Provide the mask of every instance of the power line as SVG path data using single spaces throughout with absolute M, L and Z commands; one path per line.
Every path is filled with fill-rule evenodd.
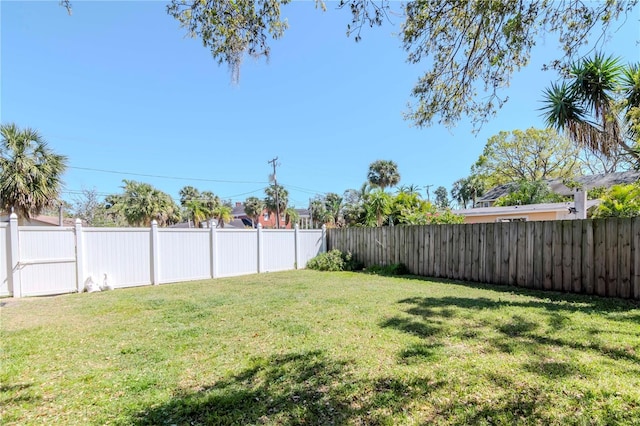
M 178 180 L 196 181 L 211 182 L 222 183 L 245 184 L 268 184 L 268 182 L 260 181 L 236 181 L 230 180 L 208 179 L 203 178 L 181 177 L 161 175 L 146 174 L 111 170 L 81 167 L 70 166 L 67 168 L 72 169 L 89 171 L 106 173 L 123 175 L 127 175 L 145 177 L 150 177 L 167 179 Z

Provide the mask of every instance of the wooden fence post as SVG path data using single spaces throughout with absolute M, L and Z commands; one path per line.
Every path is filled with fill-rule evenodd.
M 9 232 L 8 234 L 10 246 L 9 255 L 9 266 L 8 270 L 9 286 L 14 298 L 18 298 L 22 297 L 22 291 L 19 267 L 20 267 L 19 258 L 19 239 L 18 218 L 15 213 L 11 213 L 9 223 Z
M 82 221 L 78 217 L 75 221 L 75 225 L 76 261 L 76 281 L 77 291 L 80 293 L 84 291 L 84 245 L 83 240 Z
M 158 247 L 158 225 L 156 220 L 151 221 L 151 234 L 150 238 L 151 250 L 151 282 L 154 286 L 159 284 L 159 270 Z

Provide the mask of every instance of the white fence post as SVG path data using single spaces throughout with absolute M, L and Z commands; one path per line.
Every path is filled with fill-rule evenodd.
M 19 266 L 20 268 L 19 255 L 19 239 L 18 218 L 15 213 L 11 213 L 9 223 L 9 240 L 10 244 L 9 259 L 9 271 L 8 271 L 9 284 L 13 297 L 18 298 L 22 297 L 22 292 Z
M 159 265 L 158 252 L 159 254 L 158 245 L 158 225 L 156 220 L 152 220 L 151 225 L 151 236 L 150 240 L 151 246 L 151 282 L 154 286 L 159 284 Z
M 299 225 L 297 222 L 294 227 L 294 247 L 295 253 L 294 268 L 296 269 L 300 269 L 300 243 L 299 236 L 300 238 L 299 229 Z
M 210 230 L 210 242 L 211 264 L 211 274 L 212 278 L 216 278 L 219 276 L 218 271 L 219 267 L 218 266 L 218 257 L 217 226 L 211 221 L 209 222 Z
M 327 229 L 325 224 L 323 224 L 322 227 L 322 237 L 321 235 L 322 240 L 321 253 L 325 253 L 327 250 Z
M 83 239 L 82 222 L 80 218 L 75 219 L 75 227 L 76 257 L 76 276 L 77 281 L 76 286 L 79 293 L 83 292 L 84 288 L 84 258 Z
M 262 224 L 259 223 L 257 227 L 257 233 L 256 231 L 257 239 L 257 272 L 259 273 L 263 272 L 263 240 L 262 236 L 263 228 Z

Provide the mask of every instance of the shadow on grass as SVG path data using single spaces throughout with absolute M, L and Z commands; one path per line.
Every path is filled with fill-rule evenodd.
M 602 313 L 612 305 L 613 301 L 580 296 L 578 303 L 560 303 L 546 299 L 525 300 L 524 301 L 449 296 L 447 297 L 410 297 L 397 302 L 408 306 L 404 312 L 410 316 L 397 316 L 386 320 L 379 325 L 385 328 L 390 327 L 422 338 L 432 347 L 442 346 L 444 342 L 439 340 L 453 334 L 467 342 L 471 340 L 480 345 L 490 345 L 502 352 L 511 354 L 520 351 L 525 351 L 536 356 L 542 356 L 554 347 L 562 347 L 580 351 L 591 351 L 601 356 L 611 359 L 624 359 L 640 364 L 639 347 L 619 345 L 610 339 L 603 341 L 593 338 L 594 327 L 579 330 L 582 324 L 575 324 L 570 315 L 577 312 L 584 313 Z M 567 366 L 547 366 L 550 368 L 530 369 L 546 376 L 559 376 L 578 370 Z M 485 315 L 483 311 L 489 312 L 503 308 L 523 308 L 522 313 L 513 315 L 508 318 Z M 637 316 L 617 316 L 603 315 L 607 320 L 636 323 Z M 413 347 L 400 352 L 400 358 L 413 358 L 416 351 Z M 577 331 L 569 335 L 558 332 L 573 326 Z M 535 316 L 531 318 L 524 317 L 528 314 L 525 309 L 535 309 Z M 628 306 L 624 301 L 617 301 L 620 306 Z M 636 335 L 632 331 L 628 335 Z
M 392 277 L 410 280 L 425 281 L 436 283 L 457 285 L 475 289 L 490 290 L 496 292 L 529 296 L 540 299 L 539 303 L 533 302 L 533 304 L 551 310 L 564 310 L 577 311 L 589 313 L 605 313 L 615 317 L 618 313 L 624 313 L 630 310 L 640 309 L 640 300 L 635 300 L 604 297 L 593 295 L 560 292 L 556 291 L 531 289 L 509 285 L 504 285 L 463 281 L 444 278 L 437 278 L 414 275 L 396 275 Z M 640 313 L 622 316 L 620 319 L 640 324 Z M 575 303 L 575 305 L 567 305 L 563 302 Z
M 177 394 L 168 402 L 141 412 L 133 413 L 127 424 L 143 425 L 176 424 L 238 425 L 243 424 L 266 424 L 294 425 L 303 424 L 344 424 L 355 418 L 362 424 L 378 424 L 402 411 L 444 384 L 425 379 L 413 379 L 405 381 L 392 377 L 366 381 L 355 379 L 350 372 L 349 363 L 327 357 L 323 352 L 313 351 L 251 360 L 252 365 L 239 373 L 225 378 L 195 391 L 185 391 Z

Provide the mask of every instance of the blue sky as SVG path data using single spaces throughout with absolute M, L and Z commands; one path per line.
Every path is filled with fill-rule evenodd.
M 403 119 L 413 85 L 426 66 L 407 64 L 397 34 L 400 16 L 380 28 L 366 29 L 359 44 L 345 36 L 350 11 L 335 9 L 336 3 L 328 2 L 327 13 L 314 8 L 313 2 L 295 2 L 282 9 L 291 26 L 282 40 L 273 41 L 271 61 L 248 59 L 243 63 L 239 85 L 232 84 L 227 67 L 218 65 L 198 40 L 187 38 L 177 22 L 165 13 L 165 1 L 112 2 L 74 1 L 72 17 L 54 1 L 41 2 L 1 0 L 0 4 L 1 44 L 1 68 L 0 121 L 38 129 L 55 151 L 69 157 L 63 197 L 70 201 L 82 188 L 95 188 L 101 195 L 120 192 L 123 178 L 147 182 L 177 198 L 179 189 L 186 185 L 212 191 L 225 199 L 240 201 L 251 195 L 262 197 L 272 167 L 266 162 L 278 156 L 278 179 L 290 192 L 290 203 L 304 208 L 313 195 L 359 187 L 365 181 L 369 163 L 381 158 L 397 161 L 403 184 L 427 185 L 451 187 L 452 182 L 469 174 L 469 168 L 481 152 L 488 138 L 500 131 L 544 126 L 539 115 L 541 92 L 557 75 L 539 70 L 544 62 L 558 55 L 553 37 L 539 40 L 531 65 L 514 76 L 511 87 L 502 93 L 511 100 L 476 136 L 466 118 L 453 130 L 437 125 L 419 130 Z M 625 62 L 640 62 L 640 10 L 639 6 L 606 44 L 606 52 L 622 57 Z

